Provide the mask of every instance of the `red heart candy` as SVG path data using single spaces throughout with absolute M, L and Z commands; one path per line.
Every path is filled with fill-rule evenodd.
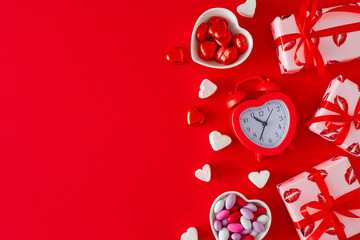
M 239 57 L 238 51 L 237 51 L 235 47 L 222 46 L 217 52 L 216 55 L 216 59 L 217 61 L 226 65 L 228 65 L 234 63 Z
M 246 51 L 248 47 L 247 42 L 245 36 L 242 35 L 242 34 L 238 34 L 234 36 L 233 41 L 232 39 L 233 44 L 239 52 L 239 53 L 243 53 L 246 52 Z
M 227 45 L 231 42 L 232 38 L 232 34 L 228 29 L 226 37 L 223 41 L 215 40 L 216 43 L 221 47 Z
M 196 33 L 196 37 L 198 41 L 203 41 L 209 38 L 208 32 L 208 28 L 209 26 L 205 23 L 201 23 L 197 29 Z
M 202 41 L 204 42 L 200 42 L 199 47 L 199 52 L 198 50 L 199 57 L 205 60 L 210 60 L 214 58 L 215 54 L 216 51 L 218 46 L 217 45 L 215 42 L 207 41 Z
M 182 48 L 178 47 L 172 47 L 174 48 L 170 49 L 166 55 L 166 59 L 169 63 L 176 64 L 183 64 L 184 62 L 184 54 Z
M 228 25 L 228 21 L 224 18 L 216 16 L 213 16 L 215 17 L 211 17 L 208 21 L 208 24 L 211 25 L 215 24 L 213 23 L 223 22 L 227 25 Z
M 200 112 L 197 108 L 193 107 L 187 111 L 187 121 L 188 125 L 193 125 L 193 126 L 202 124 L 205 120 L 205 118 L 204 114 Z
M 215 39 L 220 40 L 218 41 L 223 41 L 226 37 L 228 31 L 227 29 L 227 25 L 223 22 L 217 22 L 210 26 L 208 30 L 208 34 Z

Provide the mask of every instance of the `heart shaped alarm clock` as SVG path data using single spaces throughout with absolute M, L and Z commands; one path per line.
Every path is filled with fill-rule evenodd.
M 227 106 L 231 109 L 230 118 L 230 125 L 235 135 L 244 146 L 255 153 L 255 157 L 259 161 L 262 155 L 269 156 L 278 154 L 285 150 L 290 144 L 295 132 L 297 120 L 296 111 L 294 105 L 289 97 L 280 91 L 280 87 L 268 79 L 264 79 L 258 76 L 249 78 L 238 81 L 233 92 L 227 101 Z M 257 91 L 266 93 L 255 100 L 242 101 L 247 94 L 243 91 L 239 91 L 238 88 L 241 83 L 256 79 L 261 81 L 257 87 Z

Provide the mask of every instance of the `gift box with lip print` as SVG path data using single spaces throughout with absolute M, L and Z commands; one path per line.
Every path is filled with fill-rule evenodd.
M 271 28 L 281 71 L 284 74 L 299 72 L 306 68 L 314 68 L 315 66 L 324 71 L 324 66 L 340 63 L 357 59 L 360 57 L 360 3 L 355 3 L 322 9 L 318 9 L 316 5 L 309 1 L 305 1 L 300 8 L 298 13 L 286 16 L 276 17 L 271 24 Z
M 349 161 L 347 157 L 337 156 L 322 163 L 307 171 L 300 174 L 289 180 L 277 185 L 278 191 L 285 205 L 294 224 L 300 239 L 318 239 L 323 240 L 342 239 L 353 236 L 360 233 L 360 185 L 356 177 Z
M 357 84 L 340 75 L 331 81 L 322 99 L 319 107 L 312 118 L 308 123 L 311 131 L 332 142 L 349 153 L 355 156 L 360 156 L 360 113 L 360 89 Z

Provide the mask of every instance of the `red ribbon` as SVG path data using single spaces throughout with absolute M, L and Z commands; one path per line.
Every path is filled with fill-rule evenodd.
M 335 35 L 357 31 L 360 31 L 360 22 L 324 29 L 316 31 L 312 29 L 319 20 L 326 15 L 330 13 L 337 12 L 360 13 L 360 6 L 349 5 L 345 6 L 336 7 L 326 12 L 322 13 L 317 12 L 317 8 L 316 4 L 308 0 L 301 5 L 298 15 L 295 18 L 296 24 L 300 33 L 290 34 L 278 37 L 275 41 L 277 47 L 281 45 L 283 46 L 288 43 L 297 39 L 300 39 L 295 51 L 294 60 L 297 66 L 301 66 L 310 67 L 314 67 L 314 61 L 316 62 L 319 74 L 325 76 L 325 66 L 324 61 L 320 52 L 318 48 L 311 39 L 314 38 L 330 36 Z M 298 57 L 298 51 L 303 44 L 304 46 L 304 53 L 305 63 L 301 62 Z M 309 13 L 308 11 L 309 7 L 310 9 Z
M 337 113 L 334 115 L 328 115 L 318 116 L 313 118 L 307 123 L 308 125 L 314 123 L 321 122 L 325 122 L 325 125 L 328 129 L 335 130 L 342 128 L 339 133 L 334 142 L 337 145 L 341 145 L 346 138 L 350 130 L 351 122 L 355 123 L 360 124 L 360 98 L 357 103 L 354 111 L 354 115 L 350 115 L 339 107 L 339 105 L 327 101 L 323 101 L 320 105 L 320 109 L 321 108 Z M 339 123 L 335 125 L 333 122 Z
M 330 194 L 329 189 L 320 172 L 316 169 L 311 169 L 309 172 L 320 190 L 325 199 L 325 203 L 318 201 L 312 201 L 301 206 L 300 210 L 302 215 L 304 219 L 298 222 L 294 222 L 296 229 L 303 229 L 310 224 L 321 220 L 320 225 L 316 229 L 307 239 L 310 240 L 318 240 L 332 224 L 337 235 L 340 240 L 347 239 L 347 238 L 341 223 L 337 215 L 338 214 L 351 218 L 360 218 L 360 217 L 349 211 L 352 210 L 360 210 L 360 188 L 358 188 L 341 196 L 334 200 Z M 308 208 L 320 210 L 312 214 L 309 213 Z

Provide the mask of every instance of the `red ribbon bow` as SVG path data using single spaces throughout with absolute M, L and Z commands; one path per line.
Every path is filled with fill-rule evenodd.
M 295 226 L 299 229 L 303 229 L 307 226 L 317 221 L 322 220 L 320 224 L 316 229 L 307 239 L 310 240 L 318 240 L 332 224 L 337 235 L 340 240 L 347 239 L 346 235 L 344 231 L 343 226 L 338 217 L 337 214 L 352 218 L 360 218 L 360 217 L 349 211 L 352 210 L 356 210 L 360 209 L 360 187 L 354 190 L 341 196 L 334 200 L 330 194 L 329 189 L 323 177 L 318 169 L 313 169 L 308 172 L 312 175 L 313 182 L 314 180 L 317 185 L 325 200 L 325 202 L 316 201 L 312 201 L 304 205 L 300 208 L 301 213 L 304 219 L 298 222 L 294 222 Z M 320 210 L 312 214 L 309 213 L 308 208 Z
M 313 118 L 307 123 L 308 125 L 313 123 L 320 122 L 325 122 L 325 125 L 328 129 L 335 130 L 342 128 L 339 133 L 334 142 L 337 145 L 341 145 L 346 138 L 350 130 L 351 122 L 355 123 L 360 124 L 360 98 L 357 103 L 354 111 L 354 115 L 350 115 L 339 107 L 339 105 L 327 101 L 323 101 L 320 105 L 320 107 L 338 114 L 332 115 L 328 115 L 318 116 Z M 334 122 L 339 123 L 334 125 Z
M 301 5 L 298 15 L 295 18 L 296 24 L 300 33 L 289 34 L 282 36 L 278 37 L 275 41 L 276 47 L 280 46 L 280 45 L 284 46 L 285 44 L 295 40 L 300 39 L 295 51 L 294 60 L 297 66 L 301 66 L 310 67 L 314 67 L 314 61 L 316 62 L 320 75 L 325 75 L 325 66 L 324 61 L 320 52 L 317 46 L 311 39 L 335 35 L 357 31 L 360 31 L 360 22 L 338 26 L 320 30 L 314 31 L 313 28 L 318 21 L 327 14 L 335 12 L 339 12 L 360 13 L 360 6 L 351 5 L 336 7 L 332 9 L 325 12 L 318 12 L 316 4 L 308 0 Z M 298 57 L 298 51 L 303 44 L 304 46 L 304 55 L 305 63 L 301 62 Z M 309 12 L 306 10 L 310 8 Z

